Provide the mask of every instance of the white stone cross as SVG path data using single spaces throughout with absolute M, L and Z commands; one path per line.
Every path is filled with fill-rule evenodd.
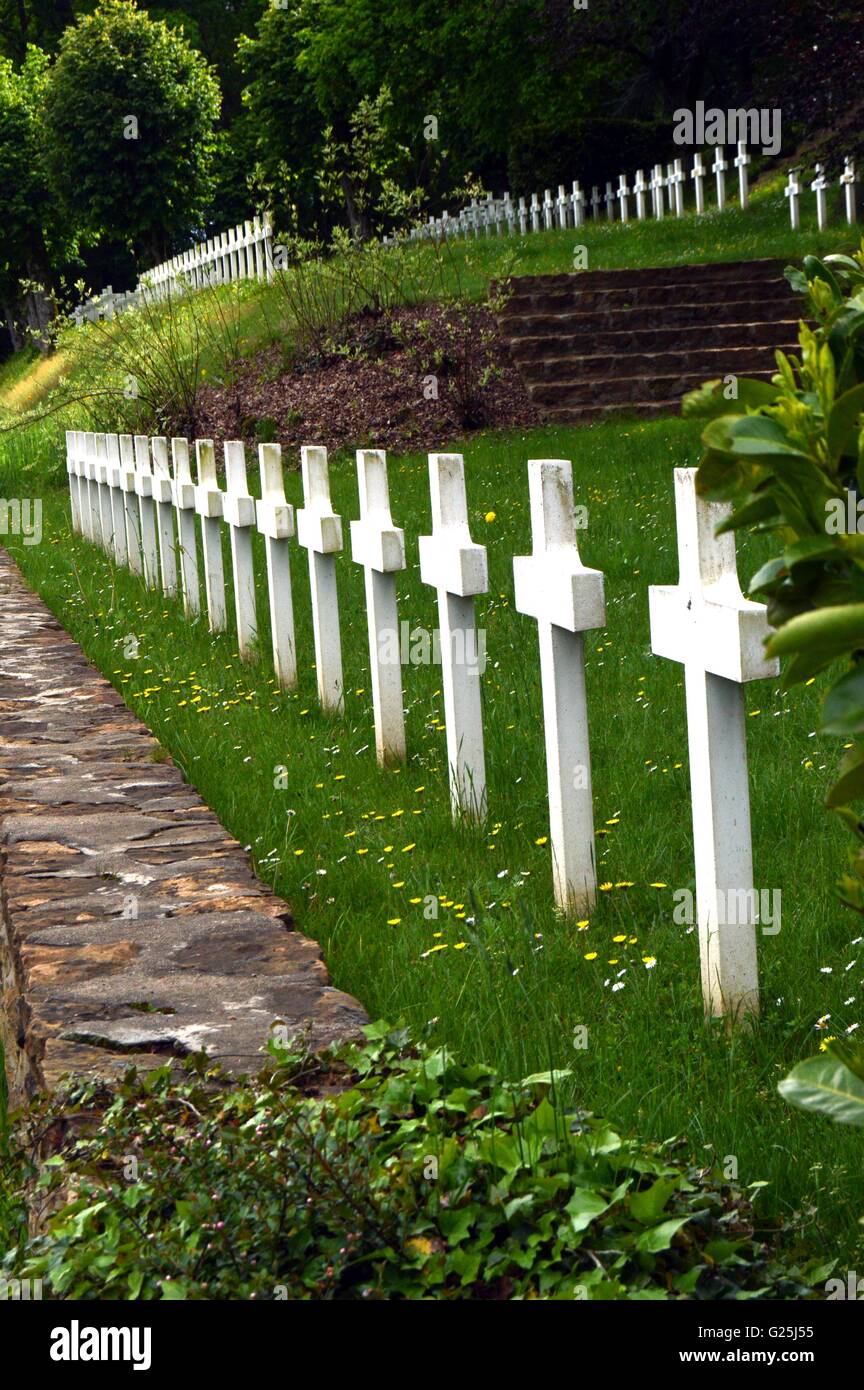
M 690 176 L 694 183 L 695 202 L 697 214 L 703 214 L 705 209 L 704 192 L 704 183 L 706 172 L 703 164 L 701 152 L 697 151 L 694 155 L 693 166 Z
M 176 544 L 174 526 L 173 489 L 169 459 L 168 442 L 166 437 L 154 437 L 151 442 L 153 466 L 152 494 L 156 505 L 159 551 L 161 566 L 163 593 L 174 596 L 177 592 Z
M 844 163 L 844 169 L 839 181 L 844 187 L 845 199 L 845 207 L 847 223 L 851 225 L 857 221 L 856 190 L 856 172 L 854 158 L 846 155 Z
M 584 195 L 581 189 L 578 181 L 574 181 L 572 187 L 570 198 L 574 228 L 582 226 L 584 219 Z
M 121 486 L 121 464 L 118 435 L 114 434 L 105 435 L 107 455 L 107 479 L 109 491 L 111 511 L 113 550 L 115 562 L 124 567 L 127 560 L 127 544 L 124 503 L 124 496 Z
M 242 441 L 226 441 L 224 447 L 226 486 L 223 498 L 223 515 L 229 529 L 232 561 L 233 581 L 239 654 L 243 660 L 252 660 L 256 653 L 258 635 L 252 541 L 252 533 L 256 520 L 255 502 L 249 493 L 246 470 L 245 447 Z
M 430 454 L 429 463 L 433 534 L 419 538 L 421 580 L 437 590 L 448 763 L 450 780 L 451 803 L 454 819 L 482 820 L 486 813 L 486 782 L 480 681 L 481 663 L 473 597 L 488 590 L 486 547 L 472 542 L 469 528 L 463 457 L 457 454 Z
M 638 220 L 644 220 L 646 215 L 646 202 L 645 195 L 648 190 L 649 185 L 645 182 L 643 169 L 637 169 L 633 189 L 636 200 L 636 211 Z
M 528 212 L 524 197 L 520 197 L 518 205 L 518 214 L 520 235 L 526 235 L 528 227 Z
M 558 222 L 559 228 L 566 229 L 568 225 L 568 200 L 564 184 L 558 186 L 557 208 Z
M 817 162 L 814 167 L 815 177 L 810 186 L 812 191 L 816 192 L 817 208 L 817 223 L 819 231 L 824 230 L 827 220 L 827 208 L 826 193 L 829 183 L 825 175 L 823 165 Z
M 541 210 L 537 193 L 533 193 L 531 196 L 530 210 L 531 214 L 531 228 L 532 232 L 538 232 L 541 227 Z
M 507 223 L 508 235 L 512 235 L 514 231 L 516 216 L 510 193 L 505 191 L 504 198 L 504 211 Z
M 674 162 L 669 168 L 667 181 L 672 192 L 670 196 L 670 210 L 672 200 L 674 196 L 674 209 L 676 217 L 681 217 L 684 211 L 683 202 L 683 189 L 685 178 L 681 158 L 676 158 Z
M 259 463 L 262 497 L 256 504 L 257 528 L 265 538 L 273 658 L 276 675 L 281 687 L 287 689 L 296 688 L 298 681 L 292 586 L 290 566 L 289 539 L 295 535 L 294 508 L 286 501 L 280 444 L 275 443 L 259 444 Z
M 649 184 L 652 197 L 653 213 L 656 219 L 662 219 L 665 211 L 664 196 L 664 187 L 665 183 L 661 164 L 655 164 Z
M 546 230 L 552 229 L 554 222 L 554 207 L 551 190 L 547 189 L 544 192 L 544 226 Z
M 395 574 L 406 567 L 403 530 L 394 526 L 390 509 L 386 457 L 383 451 L 361 450 L 356 454 L 360 502 L 360 520 L 350 522 L 352 558 L 364 568 L 368 632 L 375 726 L 377 759 L 381 767 L 404 761 L 406 756 L 401 663 Z
M 583 566 L 579 555 L 574 517 L 572 467 L 568 460 L 533 460 L 528 463 L 532 529 L 533 555 L 514 558 L 515 607 L 538 621 L 554 892 L 557 905 L 567 914 L 585 914 L 596 901 L 596 872 L 584 658 L 583 631 L 605 625 L 604 579 L 601 572 Z
M 144 578 L 148 587 L 154 588 L 158 586 L 159 577 L 155 506 L 153 495 L 153 478 L 150 461 L 150 442 L 147 436 L 134 436 L 135 466 L 135 490 L 139 500 L 139 506 Z
M 741 209 L 746 209 L 749 204 L 749 188 L 747 168 L 751 161 L 750 157 L 747 153 L 745 140 L 738 140 L 737 145 L 737 153 L 734 162 L 739 172 L 739 201 Z
M 629 204 L 628 202 L 630 191 L 628 187 L 626 175 L 623 172 L 619 177 L 619 183 L 617 193 L 620 219 L 622 223 L 627 223 L 629 219 Z
M 78 534 L 83 534 L 82 514 L 77 466 L 77 431 L 67 430 L 65 434 L 66 442 L 66 455 L 67 473 L 70 496 L 71 522 L 73 531 Z
M 143 572 L 141 552 L 141 523 L 139 506 L 136 498 L 134 441 L 130 434 L 122 434 L 119 438 L 120 462 L 120 485 L 123 495 L 128 567 L 133 574 L 140 577 Z
M 197 481 L 194 491 L 195 509 L 201 520 L 202 545 L 209 630 L 220 633 L 227 628 L 227 619 L 221 520 L 223 513 L 224 494 L 218 485 L 214 445 L 212 440 L 197 440 L 195 444 Z
M 607 220 L 614 221 L 615 216 L 615 192 L 611 181 L 607 181 L 605 188 L 605 195 L 603 200 L 606 210 Z
M 108 555 L 113 549 L 113 524 L 111 492 L 108 482 L 108 456 L 106 434 L 99 432 L 94 435 L 94 459 L 93 474 L 97 488 L 99 519 L 98 535 L 100 544 Z
M 766 658 L 763 643 L 769 632 L 765 606 L 744 599 L 737 578 L 734 534 L 715 535 L 716 527 L 730 515 L 731 507 L 702 500 L 696 493 L 696 469 L 675 469 L 679 578 L 677 586 L 649 586 L 651 645 L 655 654 L 684 664 L 696 885 L 703 997 L 707 1015 L 736 1019 L 759 1012 L 755 923 L 757 915 L 753 879 L 743 682 L 778 675 L 778 662 Z
M 308 552 L 314 640 L 319 698 L 322 708 L 341 713 L 344 709 L 342 658 L 335 557 L 343 548 L 341 517 L 334 512 L 331 501 L 327 449 L 319 446 L 303 446 L 301 453 L 304 506 L 297 513 L 298 541 Z
M 595 221 L 598 218 L 600 205 L 602 200 L 598 188 L 595 184 L 592 188 L 590 203 L 592 211 L 592 216 Z
M 715 152 L 715 157 L 711 172 L 715 173 L 717 205 L 718 210 L 724 210 L 726 203 L 726 182 L 725 175 L 728 165 L 723 153 L 723 146 L 717 145 Z
M 789 199 L 789 204 L 791 227 L 794 231 L 800 228 L 800 200 L 801 186 L 798 179 L 798 175 L 800 171 L 800 166 L 789 169 L 787 185 L 784 190 L 784 196 Z
M 177 515 L 181 587 L 185 614 L 196 618 L 200 612 L 200 590 L 198 570 L 195 516 L 195 490 L 191 472 L 189 445 L 187 439 L 174 437 L 171 442 L 171 447 L 174 499 Z

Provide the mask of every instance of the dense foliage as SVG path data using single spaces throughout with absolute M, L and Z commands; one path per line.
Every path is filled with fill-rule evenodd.
M 114 1095 L 80 1084 L 29 1116 L 31 1135 L 57 1134 L 59 1114 L 71 1136 L 41 1170 L 36 1206 L 66 1201 L 48 1220 L 44 1234 L 5 1257 L 6 1276 L 42 1278 L 51 1297 L 172 1299 L 439 1298 L 733 1299 L 747 1296 L 806 1297 L 826 1269 L 783 1268 L 754 1229 L 753 1211 L 743 1192 L 688 1162 L 682 1143 L 638 1144 L 586 1112 L 566 1108 L 560 1094 L 568 1073 L 544 1073 L 511 1085 L 483 1064 L 465 1066 L 444 1048 L 411 1047 L 407 1035 L 381 1023 L 368 1027 L 364 1043 L 318 1059 L 286 1053 L 270 1042 L 274 1065 L 254 1082 L 226 1084 L 199 1066 L 178 1082 L 167 1067 L 144 1077 L 130 1072 Z

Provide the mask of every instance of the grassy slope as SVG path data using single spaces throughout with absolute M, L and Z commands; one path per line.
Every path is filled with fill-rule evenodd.
M 573 1101 L 654 1138 L 682 1131 L 706 1159 L 735 1155 L 743 1182 L 769 1181 L 762 1209 L 799 1216 L 809 1236 L 831 1249 L 854 1242 L 860 1203 L 857 1138 L 792 1110 L 777 1098 L 775 1084 L 794 1061 L 816 1050 L 818 1018 L 830 1012 L 832 1031 L 859 1019 L 862 975 L 857 921 L 833 902 L 829 887 L 842 862 L 843 837 L 821 807 L 837 747 L 816 737 L 816 688 L 786 696 L 770 683 L 748 689 L 756 883 L 782 892 L 782 931 L 760 940 L 765 1018 L 753 1035 L 728 1044 L 702 1025 L 696 937 L 672 921 L 673 889 L 693 885 L 686 738 L 680 668 L 650 656 L 646 585 L 676 579 L 670 468 L 698 461 L 698 434 L 692 423 L 670 420 L 471 439 L 465 448 L 473 532 L 489 546 L 491 591 L 478 605 L 490 662 L 484 681 L 490 820 L 484 833 L 453 830 L 449 815 L 438 668 L 410 665 L 404 673 L 411 759 L 405 771 L 380 774 L 375 765 L 361 572 L 343 556 L 339 562 L 347 691 L 347 716 L 331 723 L 316 708 L 305 557 L 294 551 L 301 675 L 299 695 L 277 693 L 269 660 L 246 668 L 229 637 L 216 639 L 68 534 L 64 496 L 49 498 L 45 546 L 15 549 L 26 571 L 66 625 L 152 728 L 241 842 L 251 845 L 260 874 L 293 902 L 300 927 L 322 941 L 336 983 L 360 997 L 372 1015 L 399 1016 L 516 1076 L 553 1064 L 573 1068 Z M 536 626 L 513 611 L 511 556 L 529 549 L 526 457 L 573 457 L 578 499 L 590 507 L 583 556 L 607 574 L 608 627 L 587 643 L 600 875 L 609 886 L 587 926 L 564 925 L 553 912 L 547 831 Z M 419 583 L 416 539 L 429 525 L 425 459 L 391 458 L 393 514 L 407 528 L 409 569 L 399 580 L 401 616 L 414 625 L 434 626 L 433 595 Z M 354 470 L 344 462 L 334 468 L 334 505 L 347 517 L 358 515 Z M 124 662 L 123 644 L 131 633 L 140 639 L 140 658 Z M 746 576 L 761 558 L 751 537 L 740 570 Z M 427 894 L 441 898 L 437 921 L 422 915 Z M 576 1025 L 588 1026 L 588 1050 L 573 1048 Z M 288 790 L 274 789 L 274 770 L 288 768 Z M 299 476 L 290 473 L 288 500 L 300 502 Z

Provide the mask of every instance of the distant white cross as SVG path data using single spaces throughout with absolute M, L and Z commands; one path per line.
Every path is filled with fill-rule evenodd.
M 715 152 L 715 157 L 711 172 L 715 173 L 716 186 L 717 208 L 723 210 L 726 204 L 726 182 L 725 175 L 728 165 L 724 157 L 722 146 L 717 145 Z
M 135 463 L 135 488 L 139 501 L 144 578 L 148 587 L 154 588 L 158 586 L 159 578 L 155 504 L 153 497 L 153 477 L 150 460 L 150 442 L 148 436 L 136 435 L 134 439 Z
M 583 631 L 605 625 L 604 575 L 581 564 L 576 537 L 571 463 L 564 460 L 531 460 L 528 465 L 532 529 L 533 555 L 514 558 L 515 607 L 538 621 L 551 842 L 555 901 L 564 912 L 578 914 L 589 911 L 596 899 L 596 874 Z
M 531 217 L 531 228 L 532 232 L 538 232 L 541 228 L 541 209 L 537 193 L 531 194 L 531 203 L 530 207 Z
M 223 516 L 228 526 L 231 548 L 236 620 L 239 652 L 242 659 L 249 660 L 254 657 L 258 638 L 254 566 L 253 562 L 252 531 L 256 522 L 255 502 L 249 492 L 246 469 L 245 446 L 242 441 L 226 441 L 224 446 L 226 486 L 223 498 Z
M 812 191 L 816 192 L 817 208 L 817 224 L 820 231 L 825 229 L 827 221 L 827 210 L 826 191 L 829 185 L 822 164 L 817 162 L 814 167 L 815 177 L 810 186 Z
M 141 521 L 135 486 L 135 465 L 134 442 L 130 434 L 122 434 L 119 438 L 120 460 L 120 485 L 123 495 L 128 567 L 134 575 L 141 576 L 143 572 L 141 552 Z
M 544 226 L 546 230 L 550 230 L 554 224 L 554 207 L 551 190 L 547 189 L 544 192 Z
M 437 590 L 447 749 L 453 818 L 484 819 L 486 811 L 486 784 L 480 677 L 482 664 L 474 610 L 474 596 L 488 591 L 486 547 L 472 542 L 469 528 L 463 457 L 456 454 L 430 454 L 429 463 L 432 515 L 432 535 L 419 538 L 421 580 Z
M 789 199 L 789 206 L 791 226 L 792 230 L 798 230 L 800 226 L 800 200 L 801 186 L 797 176 L 801 172 L 800 167 L 789 169 L 787 185 L 784 190 L 784 196 Z
M 308 553 L 318 692 L 322 708 L 342 713 L 344 707 L 343 678 L 335 556 L 343 547 L 341 517 L 334 512 L 331 501 L 327 449 L 317 446 L 301 448 L 301 459 L 304 505 L 297 513 L 298 542 Z
M 406 760 L 401 661 L 395 574 L 406 567 L 404 531 L 394 526 L 390 509 L 386 456 L 383 451 L 362 450 L 356 452 L 361 518 L 350 523 L 352 559 L 364 568 L 368 634 L 378 765 L 385 766 Z
M 747 153 L 745 141 L 739 140 L 737 144 L 737 154 L 734 161 L 739 173 L 739 201 L 741 209 L 746 209 L 749 204 L 749 189 L 747 167 L 751 161 L 750 157 Z
M 763 644 L 768 632 L 765 606 L 743 598 L 738 582 L 733 533 L 715 536 L 716 527 L 731 514 L 728 504 L 709 503 L 696 495 L 696 469 L 675 469 L 679 578 L 677 586 L 649 586 L 651 645 L 655 654 L 684 664 L 698 919 L 705 1013 L 734 1020 L 759 1011 L 755 923 L 757 915 L 753 877 L 743 683 L 778 675 L 778 663 L 765 657 Z
M 611 181 L 607 181 L 605 188 L 604 204 L 606 209 L 607 220 L 614 221 L 615 215 L 615 192 Z
M 574 228 L 580 227 L 583 223 L 584 219 L 584 195 L 581 189 L 578 181 L 574 181 L 572 187 L 570 198 Z
M 619 183 L 617 193 L 620 219 L 622 223 L 627 223 L 629 219 L 629 206 L 628 202 L 630 191 L 628 187 L 626 175 L 623 172 L 619 177 Z
M 568 225 L 568 200 L 564 184 L 558 186 L 557 208 L 558 222 L 559 228 L 566 229 Z
M 703 164 L 701 152 L 697 151 L 694 155 L 692 172 L 690 176 L 694 183 L 695 202 L 697 214 L 703 214 L 705 209 L 704 192 L 704 183 L 706 172 Z
M 633 190 L 636 198 L 636 205 L 637 219 L 640 221 L 645 219 L 646 213 L 646 202 L 645 195 L 648 190 L 649 185 L 645 182 L 643 169 L 638 169 L 636 173 Z
M 173 487 L 170 468 L 167 437 L 154 437 L 151 442 L 153 466 L 152 495 L 156 505 L 159 551 L 163 593 L 174 596 L 177 591 L 176 547 L 174 525 Z
M 113 552 L 115 562 L 122 567 L 127 562 L 127 545 L 124 500 L 124 496 L 121 484 L 121 464 L 118 435 L 109 433 L 106 437 L 107 463 L 107 479 L 110 498 L 112 526 Z
M 592 193 L 590 203 L 592 210 L 592 217 L 596 220 L 599 215 L 599 209 L 602 201 L 598 188 L 595 184 L 592 188 Z
M 195 518 L 195 491 L 191 471 L 188 440 L 176 437 L 171 440 L 171 453 L 174 501 L 177 513 L 178 541 L 181 587 L 185 614 L 196 618 L 200 612 L 200 595 Z
M 674 196 L 674 207 L 675 215 L 679 217 L 683 215 L 683 191 L 685 176 L 680 158 L 676 158 L 669 171 L 668 180 L 672 193 L 670 200 Z
M 257 529 L 265 538 L 273 659 L 277 678 L 282 689 L 294 689 L 298 681 L 292 586 L 290 564 L 289 540 L 295 533 L 294 508 L 286 501 L 280 444 L 274 443 L 259 444 L 259 463 L 262 497 L 256 503 Z
M 844 186 L 846 219 L 848 224 L 853 225 L 857 220 L 856 191 L 856 172 L 854 158 L 846 155 L 844 165 L 844 170 L 840 178 L 840 184 Z
M 664 187 L 665 183 L 661 164 L 655 164 L 649 185 L 651 191 L 653 212 L 655 218 L 662 219 L 665 211 L 664 194 Z

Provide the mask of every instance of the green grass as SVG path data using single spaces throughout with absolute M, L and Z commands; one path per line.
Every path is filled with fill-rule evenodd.
M 759 940 L 764 1015 L 757 1029 L 728 1041 L 702 1020 L 696 933 L 673 923 L 673 890 L 694 885 L 682 668 L 650 655 L 647 586 L 677 579 L 671 469 L 699 461 L 698 429 L 690 422 L 667 419 L 472 437 L 465 447 L 472 534 L 489 547 L 490 593 L 476 603 L 490 661 L 483 681 L 490 817 L 485 830 L 454 829 L 450 818 L 439 671 L 422 665 L 404 669 L 410 761 L 404 770 L 381 773 L 375 763 L 362 574 L 344 554 L 338 561 L 347 698 L 344 719 L 322 717 L 316 701 L 305 553 L 293 550 L 301 686 L 297 695 L 278 692 L 270 663 L 264 592 L 258 594 L 264 656 L 257 666 L 240 662 L 231 635 L 216 638 L 69 533 L 67 496 L 59 489 L 45 493 L 44 544 L 11 547 L 31 581 L 254 858 L 259 874 L 293 904 L 299 927 L 322 943 L 335 984 L 359 997 L 371 1015 L 398 1018 L 515 1077 L 552 1065 L 572 1068 L 572 1101 L 650 1139 L 681 1133 L 706 1161 L 734 1155 L 742 1184 L 766 1181 L 759 1209 L 788 1219 L 812 1248 L 855 1257 L 861 1212 L 860 1137 L 795 1111 L 778 1098 L 775 1085 L 795 1061 L 816 1051 L 822 1015 L 836 1033 L 860 1019 L 864 960 L 857 919 L 839 906 L 830 891 L 845 855 L 845 836 L 822 807 L 838 746 L 818 736 L 818 685 L 785 695 L 774 681 L 748 687 L 755 884 L 782 891 L 782 930 Z M 572 457 L 577 499 L 590 509 L 582 557 L 606 575 L 607 627 L 586 640 L 599 875 L 609 885 L 586 927 L 560 921 L 552 905 L 536 626 L 512 608 L 512 556 L 529 550 L 527 458 Z M 414 627 L 435 625 L 434 595 L 419 581 L 417 537 L 430 528 L 426 458 L 392 456 L 389 467 L 394 517 L 406 530 L 409 569 L 399 579 L 400 615 Z M 344 455 L 333 460 L 333 505 L 346 519 L 359 514 L 353 462 Z M 21 466 L 39 467 L 39 448 L 7 459 L 3 496 L 27 489 Z M 745 578 L 762 559 L 760 545 L 748 536 L 739 567 Z M 300 476 L 292 469 L 285 482 L 290 502 L 301 502 Z M 425 920 L 422 899 L 440 898 L 438 920 Z M 137 661 L 122 657 L 130 634 L 140 641 Z M 578 1025 L 588 1027 L 588 1049 L 573 1047 Z M 273 787 L 277 767 L 287 767 L 288 790 Z

